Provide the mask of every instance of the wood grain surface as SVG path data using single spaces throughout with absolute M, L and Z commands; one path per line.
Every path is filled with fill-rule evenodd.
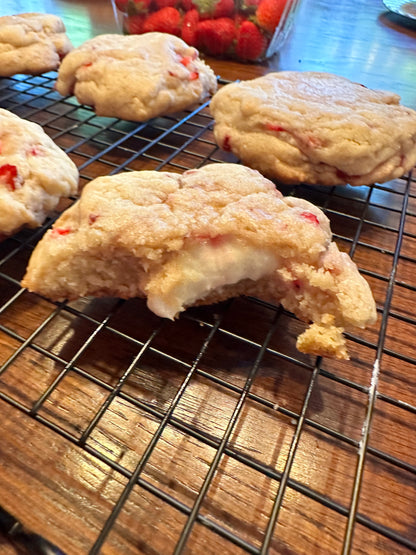
M 305 325 L 278 308 L 247 298 L 190 310 L 176 322 L 162 321 L 148 311 L 143 300 L 85 299 L 61 306 L 21 290 L 19 284 L 33 248 L 43 231 L 25 230 L 0 245 L 0 505 L 33 530 L 56 544 L 67 555 L 136 555 L 269 553 L 274 555 L 407 554 L 416 552 L 416 341 L 416 182 L 414 176 L 373 187 L 282 187 L 282 191 L 306 198 L 325 210 L 340 248 L 350 253 L 372 286 L 378 309 L 378 321 L 367 330 L 347 336 L 351 361 L 322 360 L 297 353 L 294 341 Z M 395 91 L 409 107 L 416 109 L 416 24 L 386 10 L 381 1 L 303 0 L 288 40 L 277 55 L 259 65 L 207 59 L 223 80 L 247 79 L 275 70 L 311 70 L 336 72 L 370 87 Z M 235 160 L 215 146 L 208 107 L 181 124 L 181 117 L 157 119 L 138 133 L 135 124 L 100 118 L 71 99 L 62 100 L 53 90 L 53 75 L 21 80 L 0 80 L 0 106 L 41 124 L 79 166 L 82 184 L 118 168 L 183 170 L 205 162 Z M 60 15 L 75 46 L 96 34 L 120 31 L 110 0 L 1 0 L 0 15 L 39 10 Z M 4 534 L 0 536 L 0 555 L 36 554 Z M 378 376 L 373 372 L 376 359 L 381 368 Z

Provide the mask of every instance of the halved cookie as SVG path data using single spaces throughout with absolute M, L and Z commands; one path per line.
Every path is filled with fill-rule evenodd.
M 241 294 L 257 296 L 284 306 L 313 325 L 298 339 L 298 347 L 305 352 L 347 358 L 343 329 L 362 328 L 376 319 L 375 305 L 369 286 L 347 254 L 341 253 L 332 241 L 328 218 L 317 208 L 305 200 L 281 196 L 275 186 L 256 171 L 237 164 L 213 164 L 180 175 L 153 171 L 129 172 L 95 179 L 84 188 L 80 200 L 68 209 L 45 235 L 33 252 L 22 285 L 53 300 L 75 299 L 85 295 L 129 297 L 145 296 L 150 309 L 160 317 L 173 318 L 189 306 L 216 302 Z

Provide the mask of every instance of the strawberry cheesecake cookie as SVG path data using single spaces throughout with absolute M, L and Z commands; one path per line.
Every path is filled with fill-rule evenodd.
M 72 51 L 64 60 L 60 67 L 56 87 L 59 93 L 66 95 L 74 94 L 80 103 L 92 106 L 98 115 L 115 117 L 135 121 L 144 121 L 157 116 L 177 112 L 197 104 L 216 91 L 217 85 L 216 77 L 212 69 L 201 60 L 196 49 L 187 45 L 182 39 L 165 33 L 154 32 L 141 35 L 124 36 L 108 34 L 95 37 Z
M 41 225 L 48 214 L 56 208 L 60 199 L 76 193 L 78 185 L 78 170 L 66 153 L 61 150 L 43 130 L 39 125 L 20 118 L 6 110 L 0 108 L 0 236 L 9 236 L 24 226 L 35 227 Z
M 254 170 L 238 164 L 213 164 L 180 174 L 151 171 L 129 172 L 98 178 L 86 185 L 79 200 L 64 212 L 35 248 L 22 283 L 24 287 L 57 301 L 87 296 L 146 297 L 149 309 L 161 317 L 172 319 L 189 306 L 212 303 L 239 295 L 256 296 L 283 306 L 312 325 L 298 338 L 298 348 L 304 352 L 343 358 L 348 358 L 343 329 L 363 328 L 376 320 L 376 308 L 369 286 L 347 254 L 340 252 L 332 240 L 329 222 L 323 212 L 305 200 L 282 196 L 273 183 Z
M 61 60 L 73 47 L 65 32 L 64 22 L 57 16 L 51 14 L 33 13 L 24 13 L 0 17 L 0 77 L 7 77 L 16 74 L 26 74 L 35 75 L 58 69 Z
M 399 177 L 414 167 L 416 160 L 416 111 L 399 104 L 400 97 L 393 93 L 370 89 L 333 74 L 313 72 L 282 71 L 251 80 L 226 85 L 215 94 L 210 105 L 215 122 L 214 134 L 218 145 L 225 150 L 232 151 L 247 165 L 257 169 L 267 176 L 288 184 L 301 182 L 324 185 L 366 185 L 376 182 L 380 183 Z

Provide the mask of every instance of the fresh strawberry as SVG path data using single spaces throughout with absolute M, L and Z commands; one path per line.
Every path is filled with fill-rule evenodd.
M 4 184 L 11 191 L 15 191 L 16 187 L 19 182 L 19 178 L 17 168 L 15 165 L 7 164 L 3 164 L 5 165 L 0 166 L 0 183 Z
M 193 2 L 193 0 L 181 0 L 181 6 L 184 11 L 187 12 L 193 9 L 195 9 L 195 5 Z
M 196 9 L 193 9 L 186 13 L 183 19 L 181 33 L 182 38 L 188 45 L 193 46 L 197 46 L 197 26 L 199 21 L 199 17 L 198 13 Z
M 234 0 L 193 0 L 193 2 L 198 11 L 200 15 L 201 19 L 210 18 L 216 18 L 229 17 L 233 15 L 235 8 Z
M 259 59 L 264 53 L 268 42 L 266 38 L 255 24 L 250 21 L 243 22 L 238 30 L 237 40 L 235 50 L 236 55 L 243 60 L 253 61 Z
M 146 16 L 138 14 L 129 16 L 124 20 L 123 25 L 123 31 L 128 34 L 139 34 L 143 33 L 143 27 Z
M 161 9 L 165 7 L 175 7 L 177 3 L 177 0 L 153 0 L 154 3 L 158 9 Z
M 233 15 L 235 9 L 234 0 L 218 0 L 218 2 L 216 3 L 214 11 L 212 15 L 213 18 L 229 17 Z
M 288 0 L 262 0 L 259 5 L 256 12 L 256 16 L 258 24 L 264 29 L 272 34 L 280 21 L 283 11 Z
M 179 11 L 172 7 L 166 7 L 148 15 L 143 25 L 143 32 L 152 32 L 154 31 L 168 33 L 174 35 L 179 35 L 181 31 L 181 16 Z
M 234 21 L 230 18 L 221 18 L 217 19 L 210 19 L 199 22 L 197 28 L 197 38 L 198 48 L 200 48 L 210 55 L 216 56 L 225 54 L 232 44 L 235 38 L 236 30 L 234 25 Z

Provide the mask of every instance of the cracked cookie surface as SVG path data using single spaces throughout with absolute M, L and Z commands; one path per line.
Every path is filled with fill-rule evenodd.
M 48 71 L 57 70 L 63 57 L 72 50 L 73 46 L 66 34 L 65 26 L 61 18 L 55 15 L 38 13 L 21 13 L 23 14 L 9 15 L 0 17 L 0 76 L 5 77 L 20 74 L 38 75 Z
M 375 304 L 369 286 L 347 254 L 340 252 L 331 238 L 329 222 L 324 213 L 306 200 L 282 196 L 272 183 L 256 171 L 237 164 L 212 164 L 180 174 L 151 171 L 129 172 L 98 178 L 86 185 L 79 201 L 65 211 L 34 249 L 22 285 L 53 300 L 75 299 L 82 296 L 146 297 L 149 308 L 161 317 L 173 318 L 189 306 L 209 304 L 242 294 L 255 296 L 282 305 L 312 325 L 298 340 L 299 349 L 310 353 L 347 358 L 343 329 L 362 328 L 376 319 Z
M 156 116 L 168 114 L 193 107 L 216 91 L 217 83 L 215 75 L 211 68 L 200 59 L 196 49 L 189 46 L 178 37 L 164 33 L 153 32 L 140 35 L 127 36 L 108 34 L 95 37 L 74 50 L 65 59 L 60 67 L 56 87 L 59 93 L 66 95 L 74 94 L 79 102 L 93 107 L 97 115 L 114 117 L 135 121 L 145 121 Z
M 57 207 L 60 199 L 76 193 L 78 186 L 78 171 L 75 165 L 66 153 L 57 146 L 38 124 L 25 120 L 6 110 L 0 108 L 0 235 L 9 236 L 24 226 L 35 227 L 41 225 L 49 213 Z
M 384 182 L 401 176 L 416 164 L 416 111 L 401 105 L 399 96 L 393 93 L 369 89 L 342 77 L 327 73 L 311 72 L 281 71 L 251 80 L 226 85 L 215 94 L 209 106 L 215 120 L 214 135 L 219 146 L 237 155 L 242 162 L 283 183 L 305 183 L 327 185 L 365 185 L 377 182 Z

